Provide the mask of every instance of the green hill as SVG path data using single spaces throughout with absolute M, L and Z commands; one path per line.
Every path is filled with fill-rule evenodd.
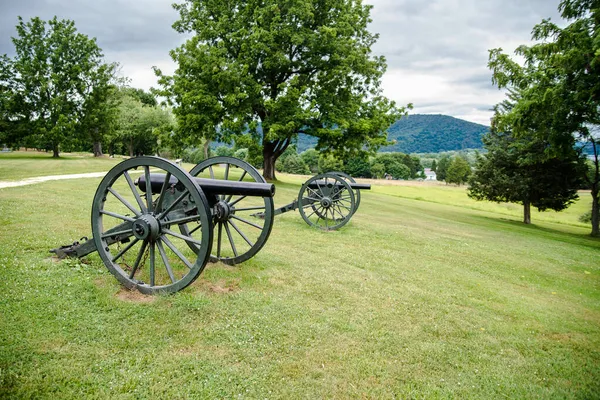
M 390 152 L 417 153 L 436 153 L 440 152 L 467 149 L 478 149 L 483 147 L 481 136 L 489 131 L 489 127 L 445 115 L 436 115 L 414 114 L 404 118 L 391 125 L 388 131 L 388 140 L 397 142 L 393 145 L 385 147 L 379 151 Z M 298 140 L 298 151 L 301 152 L 309 148 L 315 148 L 317 141 L 315 137 L 300 134 Z
M 480 137 L 489 131 L 489 127 L 445 115 L 434 115 L 414 114 L 397 121 L 389 128 L 388 140 L 395 141 L 394 145 L 385 147 L 380 151 L 393 151 L 407 153 L 434 153 L 446 151 L 468 149 L 476 149 L 484 147 Z

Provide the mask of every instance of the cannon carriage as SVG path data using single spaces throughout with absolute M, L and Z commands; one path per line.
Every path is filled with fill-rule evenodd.
M 189 173 L 170 161 L 156 157 L 136 157 L 122 162 L 109 171 L 99 184 L 92 202 L 92 239 L 51 250 L 60 257 L 70 256 L 81 257 L 96 251 L 108 269 L 124 286 L 148 294 L 176 292 L 188 286 L 198 277 L 209 261 L 221 261 L 228 264 L 235 264 L 251 258 L 264 246 L 272 229 L 274 185 L 267 183 L 257 170 L 241 160 L 227 158 L 224 164 L 221 179 L 216 178 L 213 164 L 199 164 Z M 266 215 L 259 222 L 248 216 L 258 210 Z M 194 177 L 206 170 L 211 178 Z
M 275 209 L 273 202 L 275 186 L 266 182 L 260 173 L 248 163 L 232 157 L 213 157 L 198 164 L 188 173 L 175 163 L 158 157 L 143 156 L 123 161 L 108 172 L 99 184 L 92 202 L 91 224 L 93 238 L 50 250 L 59 257 L 81 257 L 96 252 L 109 271 L 126 287 L 146 294 L 171 293 L 184 289 L 200 275 L 209 261 L 234 265 L 250 259 L 264 246 L 271 232 L 275 216 L 297 208 L 308 225 L 329 230 L 344 226 L 356 211 L 360 200 L 360 190 L 369 189 L 370 185 L 357 184 L 351 177 L 328 173 L 315 176 L 303 184 L 297 199 L 285 206 Z

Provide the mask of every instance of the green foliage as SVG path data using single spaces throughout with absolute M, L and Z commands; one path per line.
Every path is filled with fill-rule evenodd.
M 353 157 L 345 161 L 343 171 L 351 176 L 355 177 L 359 177 L 370 178 L 372 174 L 371 171 L 371 165 L 367 156 L 365 155 L 361 156 Z
M 375 162 L 371 167 L 371 173 L 372 177 L 376 179 L 380 179 L 383 178 L 386 173 L 385 166 L 383 163 L 379 162 Z
M 447 183 L 454 183 L 460 186 L 462 184 L 467 182 L 471 173 L 471 168 L 468 163 L 464 158 L 460 157 L 455 157 L 450 163 L 447 170 L 445 179 Z
M 446 181 L 447 173 L 449 167 L 451 162 L 451 160 L 449 156 L 443 156 L 439 161 L 437 165 L 436 172 L 436 179 L 439 181 Z
M 216 156 L 224 156 L 231 157 L 234 155 L 235 151 L 233 148 L 226 146 L 222 145 L 222 146 L 217 147 L 215 151 Z
M 292 154 L 288 156 L 280 163 L 280 160 L 275 164 L 279 166 L 278 170 L 282 172 L 293 174 L 311 174 L 310 170 L 301 157 L 297 154 Z
M 376 163 L 382 163 L 385 167 L 385 173 L 391 175 L 396 179 L 407 179 L 416 178 L 418 173 L 422 170 L 419 159 L 403 153 L 381 153 L 376 156 Z
M 109 86 L 116 66 L 104 64 L 102 53 L 95 40 L 77 32 L 74 22 L 69 20 L 59 20 L 55 17 L 47 23 L 36 16 L 27 23 L 21 17 L 16 28 L 18 36 L 13 38 L 16 56 L 11 60 L 5 55 L 0 60 L 0 86 L 3 121 L 8 114 L 9 120 L 16 121 L 17 134 L 5 133 L 3 139 L 19 143 L 25 139 L 22 135 L 32 136 L 39 147 L 51 148 L 55 157 L 59 156 L 59 145 L 66 143 L 71 146 L 87 139 L 78 136 L 79 134 L 91 136 L 91 140 L 96 141 L 108 130 L 114 118 L 114 106 L 105 104 L 111 90 Z M 4 123 L 5 132 L 13 127 Z
M 437 167 L 437 163 L 436 160 L 433 160 L 430 167 L 432 171 L 436 172 Z
M 170 140 L 171 134 L 174 128 L 174 123 L 170 111 L 159 106 L 151 106 L 145 105 L 139 100 L 138 96 L 131 96 L 129 91 L 121 91 L 115 131 L 110 135 L 109 142 L 111 153 L 125 153 L 131 156 L 142 154 L 153 154 L 159 151 L 159 139 L 162 138 L 161 142 L 164 142 L 165 147 L 175 147 Z
M 172 99 L 181 131 L 189 135 L 210 135 L 226 138 L 243 133 L 248 127 L 253 133 L 261 122 L 265 178 L 274 179 L 274 163 L 301 132 L 320 138 L 316 149 L 331 150 L 339 157 L 359 151 L 364 147 L 374 151 L 386 142 L 385 129 L 404 113 L 404 108 L 397 108 L 394 103 L 383 97 L 380 81 L 386 66 L 384 58 L 371 56 L 371 48 L 378 37 L 367 30 L 371 6 L 348 0 L 325 0 L 316 3 L 296 0 L 283 3 L 278 0 L 218 2 L 203 0 L 188 0 L 174 6 L 181 16 L 173 27 L 180 33 L 192 36 L 186 43 L 171 52 L 171 56 L 178 66 L 174 76 L 166 76 L 157 70 L 164 94 Z
M 343 170 L 343 161 L 338 159 L 332 154 L 327 154 L 323 153 L 319 155 L 318 163 L 318 167 L 319 173 L 323 173 L 335 171 L 339 171 Z
M 204 150 L 201 148 L 186 148 L 183 152 L 182 156 L 182 160 L 187 163 L 196 164 L 200 163 L 201 162 L 205 159 L 204 154 Z
M 580 175 L 583 168 L 582 161 L 573 150 L 570 157 L 563 157 L 542 158 L 543 150 L 548 147 L 548 143 L 537 139 L 535 135 L 517 137 L 509 133 L 499 133 L 494 130 L 483 138 L 488 153 L 478 159 L 475 171 L 470 181 L 469 196 L 477 200 L 486 200 L 498 202 L 512 202 L 524 205 L 524 223 L 530 223 L 529 212 L 529 205 L 536 207 L 541 211 L 548 209 L 559 211 L 565 209 L 578 198 L 577 192 L 580 182 Z M 448 170 L 448 179 L 451 174 Z
M 317 150 L 313 149 L 308 149 L 300 154 L 300 155 L 302 159 L 309 169 L 312 174 L 317 173 L 319 169 L 318 163 L 319 159 L 319 153 Z
M 247 148 L 242 148 L 235 151 L 233 156 L 236 158 L 246 161 L 247 161 L 249 152 Z
M 515 53 L 524 60 L 524 65 L 518 64 L 500 49 L 490 50 L 489 66 L 493 72 L 493 81 L 501 88 L 507 88 L 510 95 L 518 96 L 512 107 L 497 120 L 498 130 L 512 131 L 516 136 L 528 136 L 533 132 L 539 139 L 549 143 L 542 154 L 548 159 L 570 155 L 577 142 L 586 144 L 594 155 L 595 172 L 590 184 L 592 196 L 592 236 L 600 236 L 600 208 L 598 204 L 600 188 L 600 162 L 597 130 L 600 123 L 600 20 L 600 9 L 596 1 L 586 0 L 562 0 L 558 9 L 567 22 L 563 28 L 549 20 L 544 20 L 533 28 L 532 38 L 536 44 L 529 46 L 521 45 Z
M 254 135 L 250 134 L 245 134 L 243 135 L 239 135 L 235 137 L 234 150 L 247 149 L 248 153 L 246 161 L 252 165 L 257 168 L 262 168 L 263 162 L 263 158 L 262 149 L 260 144 L 258 140 Z

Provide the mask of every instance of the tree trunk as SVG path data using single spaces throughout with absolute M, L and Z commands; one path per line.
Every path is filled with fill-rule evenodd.
M 205 139 L 204 146 L 204 159 L 208 159 L 209 157 L 209 149 L 210 141 L 209 139 Z
M 600 215 L 599 217 L 600 209 L 600 200 L 598 190 L 598 184 L 595 184 L 592 188 L 591 194 L 592 196 L 592 213 L 591 218 L 592 228 L 591 237 L 600 237 L 600 226 L 599 228 L 600 220 Z
M 102 143 L 100 142 L 94 142 L 93 145 L 93 149 L 94 157 L 99 157 L 103 156 L 102 147 Z
M 133 139 L 130 139 L 129 144 L 129 155 L 130 157 L 134 157 L 134 154 Z
M 53 158 L 59 158 L 59 148 L 58 143 L 53 143 Z
M 263 142 L 263 176 L 267 181 L 272 181 L 276 180 L 275 171 L 275 163 L 276 159 L 274 153 L 274 146 L 272 142 Z
M 524 201 L 523 203 L 524 209 L 524 213 L 523 222 L 526 224 L 531 224 L 531 203 L 528 201 Z

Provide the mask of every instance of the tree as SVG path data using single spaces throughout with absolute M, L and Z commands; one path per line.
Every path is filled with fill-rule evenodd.
M 371 6 L 350 0 L 292 0 L 285 2 L 274 0 L 234 0 L 227 2 L 203 0 L 187 0 L 175 6 L 181 17 L 173 26 L 180 33 L 193 35 L 185 44 L 170 53 L 178 68 L 171 78 L 156 70 L 165 92 L 174 99 L 175 112 L 184 127 L 192 119 L 190 134 L 200 134 L 200 127 L 218 126 L 217 138 L 242 134 L 247 129 L 256 133 L 259 122 L 262 130 L 263 174 L 267 179 L 275 179 L 274 163 L 300 132 L 318 138 L 317 150 L 332 151 L 340 160 L 364 148 L 374 151 L 386 143 L 386 129 L 406 111 L 383 96 L 380 81 L 386 66 L 384 57 L 371 57 L 371 47 L 379 37 L 367 31 Z M 206 112 L 198 112 L 198 103 Z
M 578 142 L 583 143 L 592 150 L 594 167 L 593 177 L 589 182 L 592 198 L 592 236 L 600 237 L 600 167 L 598 135 L 593 132 L 600 124 L 600 9 L 596 0 L 562 0 L 559 7 L 562 16 L 570 23 L 562 28 L 546 19 L 534 27 L 532 36 L 537 43 L 531 46 L 520 46 L 516 52 L 524 61 L 524 65 L 520 65 L 499 49 L 491 49 L 489 65 L 493 72 L 493 80 L 501 88 L 507 88 L 520 92 L 521 99 L 504 119 L 506 124 L 511 126 L 515 135 L 526 135 L 534 131 L 536 136 L 550 144 L 542 153 L 548 160 L 560 154 L 569 154 Z
M 474 173 L 470 180 L 469 197 L 479 200 L 487 200 L 497 202 L 509 202 L 523 204 L 523 221 L 526 225 L 531 223 L 531 206 L 537 207 L 541 211 L 548 209 L 559 211 L 564 209 L 577 198 L 577 190 L 580 182 L 579 173 L 582 169 L 582 161 L 573 150 L 570 158 L 558 157 L 540 159 L 539 155 L 548 144 L 532 134 L 528 136 L 516 136 L 510 133 L 498 132 L 495 128 L 493 123 L 491 132 L 481 138 L 488 153 L 478 158 Z M 450 168 L 447 175 L 450 176 Z
M 308 149 L 303 152 L 300 155 L 305 164 L 307 165 L 311 172 L 312 173 L 317 173 L 319 168 L 318 165 L 319 156 L 319 152 L 317 150 L 313 149 Z
M 431 170 L 435 172 L 436 172 L 437 167 L 437 163 L 435 159 L 432 162 L 431 166 Z
M 447 171 L 451 161 L 450 157 L 447 155 L 443 155 L 440 159 L 437 165 L 436 172 L 436 179 L 439 181 L 446 181 L 446 177 Z
M 458 156 L 453 158 L 448 167 L 445 179 L 446 183 L 454 183 L 460 186 L 462 184 L 467 182 L 469 177 L 471 173 L 471 168 L 468 163 L 463 157 Z
M 7 56 L 1 62 L 9 72 L 1 85 L 11 91 L 12 119 L 27 124 L 29 134 L 38 136 L 42 145 L 52 147 L 54 157 L 59 157 L 59 145 L 64 141 L 76 139 L 78 124 L 84 113 L 84 103 L 98 90 L 97 85 L 106 83 L 102 75 L 112 69 L 103 63 L 103 55 L 95 40 L 77 32 L 74 22 L 69 20 L 59 20 L 55 17 L 47 23 L 36 17 L 25 23 L 20 16 L 16 36 L 12 38 L 17 53 L 7 69 Z

